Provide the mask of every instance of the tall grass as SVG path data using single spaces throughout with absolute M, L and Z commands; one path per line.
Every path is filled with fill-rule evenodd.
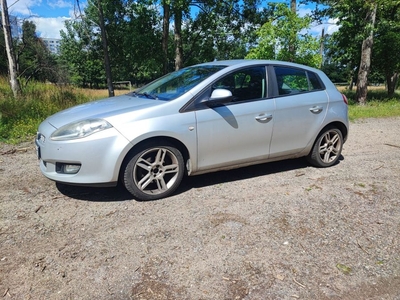
M 14 144 L 23 141 L 33 138 L 40 123 L 47 117 L 59 111 L 69 107 L 96 99 L 107 97 L 107 91 L 102 90 L 97 91 L 93 90 L 78 89 L 68 86 L 57 86 L 50 84 L 31 82 L 24 86 L 22 96 L 18 99 L 14 98 L 10 89 L 9 84 L 6 78 L 0 76 L 0 141 Z

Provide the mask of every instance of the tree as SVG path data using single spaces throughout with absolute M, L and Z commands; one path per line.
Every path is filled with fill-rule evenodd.
M 107 6 L 109 4 L 108 1 L 100 0 L 92 0 L 88 2 L 88 6 L 92 9 L 92 13 L 89 20 L 90 21 L 97 25 L 100 31 L 101 40 L 103 56 L 104 66 L 109 97 L 113 97 L 114 95 L 113 79 L 110 60 L 108 41 L 108 35 L 107 31 L 105 18 L 104 13 L 104 6 Z
M 256 0 L 241 1 L 237 0 L 229 1 L 203 0 L 204 1 L 190 2 L 190 6 L 199 8 L 196 14 L 186 14 L 182 31 L 183 51 L 183 65 L 187 65 L 216 59 L 220 60 L 229 59 L 236 59 L 243 58 L 247 55 L 248 49 L 256 43 L 257 38 L 255 31 L 263 25 L 271 14 L 270 9 L 264 8 L 260 9 L 260 1 Z
M 163 59 L 163 74 L 167 74 L 168 72 L 169 59 L 168 57 L 169 39 L 169 35 L 170 15 L 170 5 L 169 0 L 162 0 L 163 14 L 163 28 L 162 39 Z
M 267 59 L 275 59 L 300 63 L 316 67 L 320 67 L 321 57 L 319 54 L 319 43 L 318 39 L 303 31 L 309 28 L 312 21 L 310 17 L 300 17 L 284 4 L 277 4 L 274 13 L 274 17 L 263 25 L 258 31 L 259 41 L 257 47 L 250 50 L 246 58 Z M 292 53 L 293 49 L 295 49 L 295 53 Z
M 22 37 L 18 42 L 16 48 L 18 52 L 17 60 L 18 62 L 18 70 L 19 76 L 25 78 L 26 83 L 27 82 L 32 79 L 44 82 L 44 81 L 57 82 L 58 80 L 58 65 L 55 56 L 49 51 L 44 43 L 36 34 L 36 26 L 33 22 L 25 20 L 22 25 Z
M 101 42 L 96 33 L 93 32 L 93 25 L 83 20 L 73 20 L 65 22 L 65 30 L 61 31 L 61 41 L 59 61 L 62 66 L 67 69 L 72 83 L 82 87 L 99 87 L 105 81 L 105 74 L 101 46 Z
M 374 37 L 374 49 L 372 57 L 372 68 L 381 73 L 384 78 L 385 79 L 389 97 L 393 97 L 398 82 L 400 67 L 400 51 L 393 51 L 393 49 L 400 49 L 400 1 L 392 1 L 391 5 L 387 4 L 381 7 L 377 16 L 378 21 Z
M 375 25 L 377 9 L 377 3 L 373 1 L 369 5 L 367 10 L 366 21 L 368 34 L 365 38 L 362 43 L 360 64 L 357 82 L 356 101 L 361 104 L 366 104 L 367 98 L 368 79 L 368 75 L 370 71 L 372 52 L 373 40 Z
M 188 5 L 189 3 L 185 0 L 175 0 L 173 8 L 174 14 L 174 27 L 175 55 L 175 70 L 180 70 L 183 66 L 183 52 L 182 31 L 182 22 L 183 14 L 188 11 Z
M 376 62 L 374 68 L 376 75 L 376 69 L 386 73 L 388 85 L 388 93 L 394 92 L 393 85 L 397 78 L 395 69 L 398 64 L 398 55 L 387 52 L 397 42 L 398 36 L 397 32 L 391 30 L 392 28 L 396 31 L 399 18 L 398 16 L 399 0 L 343 0 L 339 1 L 331 0 L 323 0 L 321 1 L 313 1 L 319 4 L 327 5 L 327 7 L 319 11 L 319 16 L 328 16 L 338 19 L 339 31 L 332 36 L 333 44 L 330 52 L 332 59 L 344 66 L 346 66 L 350 73 L 352 83 L 355 76 L 357 81 L 356 101 L 361 104 L 365 104 L 367 100 L 367 94 L 368 78 L 371 68 L 371 62 Z M 381 70 L 386 64 L 386 71 Z M 373 44 L 377 46 L 373 50 Z M 388 67 L 388 61 L 391 67 Z
M 104 62 L 107 82 L 108 92 L 109 97 L 113 97 L 114 96 L 114 92 L 112 76 L 110 61 L 108 43 L 108 39 L 104 18 L 104 14 L 101 0 L 97 0 L 97 6 L 99 22 L 99 28 L 100 26 L 102 44 L 103 48 Z
M 7 0 L 1 0 L 2 15 L 1 15 L 3 23 L 3 30 L 5 42 L 5 46 L 8 60 L 8 68 L 10 79 L 10 83 L 12 91 L 13 91 L 14 97 L 18 97 L 21 93 L 21 89 L 20 84 L 18 79 L 16 59 L 15 55 L 15 51 L 13 45 L 11 32 L 11 28 L 8 11 Z
M 289 40 L 288 50 L 292 59 L 296 56 L 296 47 L 295 43 L 297 32 L 293 31 L 291 32 L 291 36 Z M 297 15 L 297 13 L 296 8 L 297 10 L 296 0 L 290 0 L 290 9 L 292 13 Z
M 163 54 L 161 42 L 160 17 L 154 6 L 145 1 L 136 1 L 118 0 L 110 2 L 105 0 L 102 4 L 103 19 L 107 36 L 107 46 L 109 57 L 109 63 L 112 73 L 112 78 L 117 81 L 124 81 L 128 80 L 139 84 L 154 79 L 162 74 L 163 67 Z M 83 12 L 83 17 L 67 22 L 66 30 L 61 33 L 62 38 L 61 45 L 61 57 L 64 65 L 68 68 L 73 82 L 82 85 L 98 86 L 107 80 L 104 65 L 104 47 L 98 20 L 98 8 L 96 3 L 91 1 Z M 99 64 L 103 61 L 103 70 L 99 69 Z

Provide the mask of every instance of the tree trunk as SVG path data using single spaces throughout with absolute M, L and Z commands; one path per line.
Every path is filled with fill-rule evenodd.
M 293 33 L 293 35 L 291 39 L 289 41 L 289 46 L 288 44 L 290 56 L 290 61 L 293 62 L 295 61 L 296 53 L 296 48 L 295 43 L 296 37 L 296 33 Z M 296 0 L 290 0 L 290 7 L 291 11 L 295 14 L 297 13 L 296 8 Z
M 398 73 L 393 73 L 395 74 L 387 74 L 386 76 L 386 80 L 388 91 L 388 97 L 393 97 L 394 93 L 395 93 L 395 89 L 398 81 L 399 75 Z
M 102 42 L 104 55 L 104 61 L 106 76 L 108 91 L 108 93 L 109 97 L 113 97 L 115 95 L 114 92 L 113 85 L 111 68 L 108 50 L 108 44 L 107 35 L 105 27 L 104 16 L 102 5 L 100 0 L 97 1 L 99 16 L 99 24 L 102 38 Z
M 6 0 L 1 0 L 2 15 L 3 25 L 4 36 L 9 68 L 8 68 L 10 79 L 10 83 L 11 87 L 14 97 L 18 97 L 21 93 L 21 89 L 20 84 L 18 80 L 18 76 L 16 59 L 12 41 L 11 31 L 11 27 L 9 19 L 8 8 Z
M 175 48 L 176 46 L 175 55 L 175 70 L 179 70 L 184 67 L 183 66 L 183 54 L 182 35 L 181 31 L 182 23 L 182 11 L 178 6 L 175 11 Z
M 290 7 L 292 12 L 296 13 L 296 0 L 291 0 Z
M 354 82 L 354 78 L 353 73 L 352 71 L 349 79 L 349 83 L 348 88 L 351 92 L 353 90 Z
M 325 48 L 324 50 L 325 36 L 325 29 L 323 28 L 321 33 L 320 50 L 321 61 L 320 68 L 322 68 L 324 64 L 324 54 Z
M 168 50 L 169 34 L 170 6 L 167 2 L 167 0 L 163 0 L 163 27 L 162 46 L 164 58 L 163 65 L 163 73 L 166 74 L 169 72 Z
M 363 41 L 362 45 L 360 66 L 358 74 L 357 82 L 356 101 L 360 104 L 365 105 L 367 100 L 367 95 L 368 87 L 367 89 L 368 81 L 368 75 L 370 70 L 372 49 L 373 43 L 373 35 L 376 17 L 377 7 L 376 3 L 370 12 L 369 12 L 367 17 L 371 30 L 368 37 Z

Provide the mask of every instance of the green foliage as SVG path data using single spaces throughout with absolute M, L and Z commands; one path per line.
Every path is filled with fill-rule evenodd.
M 388 87 L 388 94 L 391 98 L 398 83 L 396 78 L 395 80 L 393 75 L 400 73 L 400 52 L 392 49 L 400 49 L 400 2 L 396 6 L 391 5 L 382 6 L 379 11 L 378 16 L 377 28 L 375 32 L 373 53 L 372 60 L 373 69 L 378 76 L 380 75 L 381 82 L 385 80 Z
M 330 78 L 332 82 L 337 83 L 348 83 L 349 77 L 349 70 L 344 66 L 334 63 L 327 63 L 329 64 L 324 64 L 321 69 Z
M 21 38 L 15 38 L 13 42 L 14 44 L 15 55 L 17 59 L 18 72 L 19 80 L 26 83 L 31 80 L 41 81 L 43 82 L 47 81 L 55 83 L 60 81 L 60 70 L 57 61 L 56 56 L 49 51 L 44 43 L 36 34 L 36 25 L 30 21 L 24 20 L 22 24 L 22 34 Z M 0 75 L 8 75 L 8 58 L 7 58 L 3 32 L 1 29 L 0 34 Z
M 62 42 L 60 48 L 61 54 L 59 58 L 60 63 L 68 70 L 70 82 L 81 87 L 98 87 L 105 83 L 105 74 L 103 65 L 103 61 L 101 49 L 101 44 L 97 33 L 92 33 L 93 29 L 92 28 L 93 26 L 85 22 L 73 20 L 65 22 L 66 32 L 61 31 Z
M 114 81 L 130 80 L 137 85 L 151 80 L 163 74 L 164 61 L 168 59 L 168 72 L 176 69 L 174 64 L 176 49 L 174 31 L 170 30 L 169 37 L 168 54 L 165 58 L 162 48 L 162 12 L 160 8 L 166 2 L 170 5 L 171 21 L 181 15 L 183 24 L 181 38 L 183 45 L 183 65 L 186 66 L 207 61 L 227 59 L 242 58 L 246 56 L 248 47 L 254 44 L 256 39 L 255 29 L 265 23 L 271 12 L 267 9 L 260 10 L 260 1 L 256 0 L 242 1 L 238 0 L 228 1 L 205 0 L 198 2 L 193 2 L 185 0 L 163 1 L 140 0 L 136 1 L 118 0 L 114 1 L 92 0 L 84 10 L 84 18 L 66 23 L 66 30 L 62 31 L 61 55 L 60 60 L 69 72 L 71 82 L 80 86 L 95 87 L 105 84 L 105 74 L 103 64 L 103 53 L 99 25 L 98 4 L 103 10 L 113 77 Z M 196 7 L 196 14 L 190 9 Z
M 114 81 L 128 80 L 138 83 L 151 80 L 161 75 L 162 60 L 161 33 L 159 26 L 160 17 L 154 7 L 142 1 L 136 2 L 120 0 L 116 1 L 89 1 L 85 11 L 84 19 L 66 22 L 66 31 L 61 32 L 62 39 L 60 60 L 68 70 L 72 83 L 82 87 L 100 87 L 105 85 L 104 57 L 100 32 L 97 5 L 102 5 L 109 48 L 113 77 Z
M 327 49 L 326 58 L 329 63 L 336 65 L 347 72 L 346 78 L 356 81 L 360 63 L 362 44 L 363 40 L 370 34 L 372 28 L 368 17 L 371 12 L 373 6 L 377 3 L 377 16 L 374 30 L 371 71 L 368 77 L 368 82 L 373 83 L 386 81 L 388 87 L 388 94 L 391 98 L 397 83 L 394 75 L 400 71 L 400 56 L 399 51 L 393 50 L 400 48 L 400 4 L 398 0 L 376 0 L 372 1 L 346 0 L 339 1 L 333 0 L 314 0 L 315 3 L 326 5 L 321 9 L 315 11 L 315 18 L 320 20 L 326 17 L 337 20 L 337 24 L 340 25 L 339 30 L 326 38 L 325 48 Z
M 274 59 L 295 62 L 315 67 L 321 66 L 321 57 L 319 53 L 320 44 L 317 38 L 303 32 L 310 28 L 312 20 L 310 16 L 300 17 L 295 13 L 291 11 L 287 5 L 283 4 L 278 4 L 274 13 L 274 17 L 263 25 L 257 32 L 259 39 L 258 46 L 250 50 L 246 58 L 259 59 Z M 295 49 L 294 53 L 290 50 L 291 46 Z

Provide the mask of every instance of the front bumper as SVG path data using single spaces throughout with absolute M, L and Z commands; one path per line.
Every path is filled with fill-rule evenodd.
M 44 176 L 54 181 L 72 184 L 95 185 L 110 185 L 118 181 L 119 171 L 122 163 L 125 156 L 132 146 L 129 141 L 116 130 L 112 128 L 96 133 L 84 138 L 65 141 L 52 141 L 50 138 L 51 133 L 55 130 L 49 123 L 44 122 L 41 125 L 35 142 L 41 170 Z M 67 174 L 62 172 L 58 166 L 61 164 L 71 164 L 82 165 L 76 174 Z

